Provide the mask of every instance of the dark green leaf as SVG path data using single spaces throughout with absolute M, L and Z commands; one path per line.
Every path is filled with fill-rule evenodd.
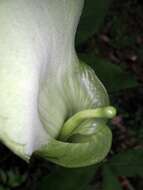
M 137 150 L 129 150 L 118 154 L 113 157 L 109 162 L 110 166 L 117 176 L 126 176 L 130 177 L 135 176 L 142 176 L 143 178 L 143 150 L 139 149 Z
M 5 187 L 1 185 L 0 186 L 0 190 L 10 190 L 10 188 Z
M 78 29 L 77 36 L 78 44 L 84 41 L 91 36 L 96 32 L 97 33 L 102 25 L 108 9 L 110 4 L 112 0 L 87 0 L 85 3 L 85 5 L 82 17 L 81 18 L 80 23 Z
M 62 190 L 87 190 L 88 185 L 90 181 L 93 177 L 96 171 L 96 166 L 91 166 L 93 167 L 89 167 L 77 169 L 68 169 L 59 167 L 56 171 L 52 171 L 54 172 L 48 176 L 42 178 L 39 185 L 39 190 L 57 190 L 55 189 Z
M 103 170 L 103 190 L 122 190 L 122 188 L 118 180 L 108 165 L 104 165 Z

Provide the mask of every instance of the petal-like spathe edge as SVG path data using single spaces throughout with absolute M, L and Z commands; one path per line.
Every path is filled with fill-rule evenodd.
M 35 155 L 39 155 L 39 156 L 47 159 L 50 160 L 55 163 L 65 167 L 73 168 L 87 166 L 98 163 L 103 160 L 108 153 L 111 147 L 112 138 L 112 134 L 110 130 L 107 126 L 103 125 L 102 125 L 97 131 L 96 133 L 91 136 L 90 135 L 90 140 L 88 142 L 74 143 L 63 142 L 52 139 L 50 140 L 49 144 L 42 147 L 36 153 L 35 151 Z

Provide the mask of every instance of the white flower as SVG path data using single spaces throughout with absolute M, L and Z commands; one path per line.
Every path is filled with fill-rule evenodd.
M 80 123 L 78 127 L 72 132 L 71 139 L 65 143 L 60 138 L 60 134 L 63 128 L 65 121 L 69 119 L 74 114 L 82 110 L 95 108 L 108 105 L 108 97 L 106 92 L 100 81 L 96 77 L 94 72 L 87 66 L 79 63 L 74 47 L 74 40 L 77 26 L 83 5 L 83 0 L 5 0 L 0 2 L 0 138 L 3 143 L 19 156 L 28 161 L 33 153 L 44 157 L 58 164 L 69 167 L 75 167 L 93 164 L 100 161 L 106 156 L 111 144 L 111 134 L 109 130 L 105 125 L 105 121 L 95 120 L 89 120 L 84 123 Z

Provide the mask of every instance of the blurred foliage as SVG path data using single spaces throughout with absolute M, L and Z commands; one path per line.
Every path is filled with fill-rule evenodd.
M 118 154 L 112 157 L 110 161 L 103 165 L 103 190 L 114 190 L 114 189 L 118 190 L 122 190 L 122 188 L 119 182 L 119 180 L 118 176 L 122 176 L 133 177 L 137 175 L 138 176 L 142 176 L 143 178 L 143 150 L 139 149 L 135 150 L 129 150 Z
M 109 7 L 112 1 L 113 0 L 90 0 L 86 0 L 85 3 L 83 14 L 82 14 L 78 29 L 77 34 L 77 39 L 76 37 L 77 44 L 83 43 L 84 42 L 90 37 L 94 34 L 98 32 L 99 32 L 100 29 L 104 21 L 104 19 L 107 13 Z
M 95 166 L 87 167 L 79 169 L 67 169 L 59 167 L 55 170 L 49 175 L 41 178 L 38 189 L 36 190 L 54 190 L 56 189 L 61 190 L 65 189 L 66 190 L 88 190 L 89 188 L 89 183 L 95 174 L 97 170 L 98 169 L 102 170 L 103 184 L 103 190 L 123 190 L 118 179 L 118 176 L 125 176 L 130 177 L 138 175 L 139 176 L 143 176 L 143 150 L 139 149 L 135 150 L 129 150 L 121 153 L 115 154 L 112 158 L 107 161 Z
M 26 174 L 22 175 L 19 173 L 18 169 L 13 169 L 6 171 L 5 171 L 1 169 L 0 172 L 0 190 L 11 190 L 11 188 L 13 188 L 17 187 L 23 183 L 26 179 Z
M 122 190 L 122 188 L 118 180 L 111 169 L 110 168 L 106 163 L 103 168 L 103 173 L 102 171 L 103 175 L 103 190 Z
M 132 129 L 133 134 L 137 137 L 138 141 L 141 141 L 139 142 L 143 143 L 143 126 L 142 128 L 143 124 L 142 115 L 143 113 L 141 108 L 138 108 L 136 112 L 132 114 L 132 117 L 133 119 L 130 118 L 131 116 L 128 116 L 126 117 L 128 121 L 127 122 L 128 126 L 132 126 L 131 131 Z
M 108 164 L 109 164 L 112 169 L 114 172 L 116 176 L 126 176 L 130 177 L 137 176 L 142 176 L 143 178 L 143 150 L 141 149 L 133 149 L 123 152 L 121 152 L 112 157 Z
M 46 190 L 44 189 L 53 190 L 57 189 L 60 190 L 87 190 L 88 185 L 91 180 L 96 172 L 96 170 L 97 166 L 90 166 L 92 167 L 88 167 L 76 169 L 70 169 L 59 167 L 55 170 L 53 171 L 51 175 L 44 177 L 43 176 L 40 182 L 38 190 Z

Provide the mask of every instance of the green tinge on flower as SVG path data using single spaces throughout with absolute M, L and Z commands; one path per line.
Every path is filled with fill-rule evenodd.
M 79 167 L 94 164 L 104 159 L 110 149 L 112 137 L 110 130 L 106 125 L 107 118 L 112 118 L 115 114 L 115 109 L 109 106 L 109 101 L 107 93 L 104 87 L 97 77 L 92 69 L 85 64 L 79 62 L 74 49 L 74 40 L 76 29 L 83 5 L 83 0 L 12 0 L 0 1 L 0 109 L 0 140 L 14 152 L 28 162 L 32 154 L 37 155 L 63 166 L 70 167 Z

